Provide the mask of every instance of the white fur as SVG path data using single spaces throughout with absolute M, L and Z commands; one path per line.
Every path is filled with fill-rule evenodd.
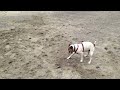
M 79 49 L 76 51 L 76 53 L 81 54 L 81 58 L 80 62 L 83 62 L 83 59 L 84 53 L 85 52 L 89 52 L 87 56 L 86 54 L 87 57 L 89 55 L 90 59 L 88 63 L 89 65 L 91 62 L 92 58 L 95 48 L 94 44 L 95 44 L 96 44 L 96 40 L 94 43 L 93 45 L 93 43 L 89 42 L 81 42 L 83 43 L 81 44 L 82 43 L 78 44 L 73 44 L 69 45 L 72 46 L 74 50 L 74 45 L 76 50 L 77 48 Z M 75 53 L 74 51 L 67 59 L 70 59 Z M 82 45 L 83 44 L 84 47 L 84 51 L 83 53 L 83 49 Z M 80 47 L 78 47 L 78 46 L 79 46 Z

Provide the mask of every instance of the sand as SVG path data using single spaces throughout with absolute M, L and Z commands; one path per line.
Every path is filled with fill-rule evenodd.
M 120 77 L 120 20 L 120 12 L 114 11 L 60 11 L 37 11 L 33 12 L 23 11 L 1 11 L 0 14 L 0 79 L 119 79 Z M 95 40 L 97 41 L 95 50 L 92 61 L 90 65 L 88 63 L 89 59 L 88 57 L 84 58 L 84 62 L 80 64 L 80 55 L 74 55 L 71 59 L 67 60 L 68 54 L 67 48 L 69 43 L 78 43 L 81 41 L 89 41 L 94 42 Z

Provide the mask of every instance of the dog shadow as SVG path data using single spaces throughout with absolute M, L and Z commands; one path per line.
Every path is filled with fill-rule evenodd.
M 93 78 L 91 79 L 100 78 L 105 78 L 105 76 L 101 73 L 100 73 L 98 69 L 100 68 L 97 69 L 93 66 L 95 65 L 88 64 L 89 58 L 90 57 L 84 57 L 84 58 L 83 62 L 80 62 L 80 57 L 73 57 L 69 59 L 63 58 L 59 58 L 58 62 L 57 62 L 59 67 L 58 68 L 70 67 L 74 68 L 72 69 L 76 71 L 81 75 L 81 78 L 85 79 L 89 78 L 87 79 Z
M 64 58 L 60 58 L 58 61 L 58 63 L 61 68 L 64 67 L 70 67 L 77 68 L 79 66 L 83 67 L 81 66 L 86 65 L 88 65 L 89 57 L 84 57 L 83 62 L 80 62 L 80 57 L 71 57 L 70 59 Z

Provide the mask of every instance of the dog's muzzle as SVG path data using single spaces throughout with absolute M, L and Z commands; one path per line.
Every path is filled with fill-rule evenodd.
M 69 47 L 68 49 L 68 53 L 73 53 L 73 49 L 72 51 Z

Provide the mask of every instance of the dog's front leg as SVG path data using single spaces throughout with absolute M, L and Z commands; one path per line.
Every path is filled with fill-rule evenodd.
M 71 58 L 75 53 L 74 51 L 67 59 Z
M 83 52 L 81 52 L 81 58 L 80 62 L 83 62 Z

